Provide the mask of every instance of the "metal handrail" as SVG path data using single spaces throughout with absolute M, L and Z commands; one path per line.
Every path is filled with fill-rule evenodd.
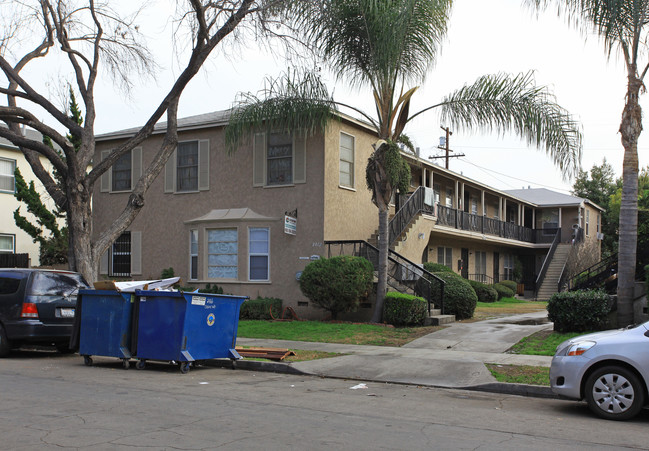
M 424 268 L 393 251 L 389 250 L 388 260 L 394 265 L 394 271 L 388 271 L 388 278 L 393 281 L 392 287 L 399 291 L 405 287 L 412 291 L 415 295 L 423 297 L 427 301 L 429 315 L 431 311 L 431 304 L 436 305 L 444 314 L 444 293 L 445 281 L 426 270 Z M 352 255 L 363 257 L 369 260 L 377 271 L 378 269 L 378 249 L 369 243 L 363 240 L 341 240 L 339 241 L 324 241 L 327 248 L 327 256 L 332 257 L 332 246 L 340 245 L 340 252 L 336 255 L 351 255 L 343 253 L 345 245 L 352 246 Z M 439 285 L 439 299 L 434 299 L 434 294 L 432 285 L 433 281 Z
M 494 282 L 493 277 L 490 276 L 486 274 L 468 274 L 468 280 L 471 280 L 487 284 L 493 284 Z
M 389 245 L 393 244 L 395 240 L 399 238 L 411 222 L 413 218 L 421 212 L 432 214 L 434 214 L 434 205 L 425 205 L 425 187 L 419 186 L 414 192 L 409 195 L 407 199 L 389 222 Z

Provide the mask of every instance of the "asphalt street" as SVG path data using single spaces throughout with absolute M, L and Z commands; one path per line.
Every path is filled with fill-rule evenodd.
M 0 448 L 10 450 L 79 449 L 107 450 L 122 449 L 265 449 L 350 449 L 503 450 L 648 449 L 649 411 L 629 422 L 610 422 L 593 417 L 583 403 L 450 389 L 339 379 L 205 367 L 194 369 L 184 376 L 172 365 L 151 363 L 145 370 L 124 370 L 119 360 L 96 357 L 94 366 L 86 367 L 78 355 L 65 356 L 47 352 L 20 351 L 0 361 Z

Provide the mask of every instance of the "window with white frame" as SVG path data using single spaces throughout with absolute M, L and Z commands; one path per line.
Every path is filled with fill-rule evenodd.
M 446 207 L 453 208 L 453 200 L 454 192 L 453 188 L 449 187 L 447 187 L 446 190 Z
M 207 230 L 207 250 L 208 258 L 207 273 L 209 279 L 237 279 L 238 275 L 238 233 L 235 227 L 230 229 L 215 229 Z
M 470 200 L 471 204 L 471 214 L 476 215 L 478 214 L 478 206 L 477 199 L 473 197 L 472 196 Z
M 261 228 L 257 227 L 249 229 L 249 280 L 254 281 L 265 281 L 269 280 L 269 228 Z
M 132 152 L 130 151 L 121 156 L 115 163 L 112 168 L 112 185 L 111 190 L 115 192 L 120 191 L 126 191 L 131 190 L 132 176 Z
M 8 159 L 0 158 L 0 191 L 2 192 L 15 193 L 15 177 L 16 161 Z
M 433 185 L 434 195 L 434 205 L 436 205 L 440 202 L 440 198 L 441 188 L 440 184 L 435 184 Z
M 0 234 L 0 253 L 15 253 L 15 236 L 8 234 Z
M 176 183 L 176 192 L 193 192 L 198 191 L 199 165 L 199 148 L 198 141 L 191 141 L 187 142 L 182 142 L 178 143 L 177 152 Z
M 340 151 L 339 174 L 339 185 L 354 188 L 354 158 L 355 152 L 354 148 L 355 144 L 355 140 L 353 136 L 340 132 Z
M 268 137 L 267 160 L 267 185 L 284 185 L 293 183 L 293 142 L 291 134 L 281 133 L 271 133 Z
M 504 257 L 503 267 L 504 273 L 504 280 L 513 280 L 514 262 L 514 256 L 510 254 L 505 254 Z
M 190 280 L 198 280 L 198 230 L 190 230 Z
M 437 262 L 446 266 L 450 268 L 452 268 L 452 248 L 448 247 L 438 247 L 438 255 Z

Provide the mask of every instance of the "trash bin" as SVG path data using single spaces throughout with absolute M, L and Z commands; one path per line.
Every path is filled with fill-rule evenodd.
M 215 294 L 136 290 L 135 294 L 138 300 L 137 357 L 136 369 L 144 369 L 147 360 L 165 361 L 179 363 L 181 373 L 187 373 L 194 362 L 219 358 L 229 358 L 235 360 L 241 358 L 235 349 L 240 307 L 247 297 Z
M 115 357 L 123 360 L 124 369 L 129 369 L 129 361 L 135 353 L 135 344 L 133 340 L 134 316 L 135 296 L 131 293 L 126 293 L 108 290 L 80 290 L 79 295 L 80 314 L 79 333 L 79 354 L 84 357 L 84 364 L 92 365 L 92 355 L 99 356 Z

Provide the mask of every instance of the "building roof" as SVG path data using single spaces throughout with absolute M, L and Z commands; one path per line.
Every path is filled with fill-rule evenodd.
M 585 202 L 589 203 L 599 210 L 604 210 L 602 208 L 587 199 L 561 193 L 544 188 L 530 188 L 526 189 L 504 190 L 503 192 L 535 204 L 541 207 L 551 207 L 574 206 L 578 206 Z
M 255 212 L 249 208 L 234 208 L 232 209 L 219 209 L 211 210 L 210 212 L 203 216 L 185 221 L 186 224 L 190 224 L 206 222 L 225 221 L 239 221 L 243 220 L 256 221 L 275 221 L 280 219 L 278 218 L 268 217 Z

